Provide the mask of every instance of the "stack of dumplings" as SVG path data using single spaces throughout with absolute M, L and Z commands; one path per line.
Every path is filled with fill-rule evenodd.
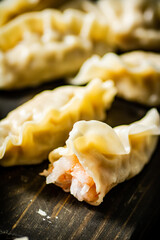
M 58 81 L 63 78 L 67 85 L 40 93 L 32 99 L 10 112 L 5 118 L 0 121 L 0 165 L 4 167 L 18 165 L 38 164 L 49 158 L 50 163 L 48 169 L 43 171 L 41 175 L 45 176 L 47 184 L 53 183 L 70 193 L 80 201 L 85 201 L 92 205 L 99 205 L 103 200 L 106 194 L 116 185 L 138 174 L 149 161 L 156 147 L 160 133 L 160 115 L 156 108 L 160 105 L 160 2 L 156 0 L 101 0 L 95 1 L 79 0 L 75 1 L 27 0 L 2 0 L 0 4 L 0 91 L 8 92 L 29 87 L 35 87 L 47 82 Z M 107 124 L 107 113 L 115 100 L 115 96 L 153 108 L 149 110 L 142 119 L 128 125 L 123 125 L 113 128 Z

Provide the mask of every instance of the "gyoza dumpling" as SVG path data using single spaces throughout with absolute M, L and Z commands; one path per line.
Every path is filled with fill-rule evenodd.
M 11 89 L 37 85 L 43 82 L 66 76 L 67 75 L 72 74 L 78 71 L 83 62 L 94 53 L 104 54 L 109 48 L 107 33 L 108 25 L 103 23 L 105 21 L 96 20 L 94 14 L 86 13 L 76 10 L 67 10 L 63 12 L 56 10 L 44 10 L 44 11 L 28 13 L 21 15 L 10 22 L 0 29 L 0 89 Z
M 134 101 L 148 105 L 153 106 L 160 105 L 160 54 L 158 53 L 139 51 L 134 51 L 132 52 L 126 53 L 119 56 L 113 53 L 108 53 L 101 58 L 98 56 L 94 56 L 87 60 L 82 66 L 78 75 L 74 79 L 70 81 L 73 84 L 83 84 L 87 82 L 94 77 L 98 77 L 104 80 L 111 79 L 114 81 L 118 91 L 118 96 L 128 100 Z
M 160 50 L 160 1 L 158 0 L 116 0 L 100 0 L 97 2 L 97 6 L 102 12 L 105 16 L 106 20 L 110 26 L 112 34 L 112 40 L 117 47 L 122 50 L 144 49 L 151 50 Z
M 144 166 L 149 161 L 157 143 L 158 137 L 160 133 L 160 118 L 156 109 L 151 109 L 143 119 L 130 125 L 126 125 L 113 128 L 106 124 L 105 123 L 93 120 L 89 121 L 80 121 L 75 123 L 68 139 L 66 142 L 66 147 L 56 149 L 50 153 L 49 158 L 51 163 L 48 171 L 45 170 L 43 174 L 48 175 L 46 180 L 47 184 L 54 183 L 59 186 L 64 190 L 71 193 L 80 201 L 86 201 L 93 205 L 98 205 L 102 202 L 105 195 L 108 191 L 119 183 L 131 178 L 140 172 Z
M 71 8 L 78 9 L 87 13 L 91 12 L 94 13 L 97 19 L 103 18 L 105 23 L 109 25 L 109 32 L 108 37 L 112 42 L 112 46 L 121 50 L 134 50 L 139 49 L 156 50 L 160 50 L 160 4 L 159 0 L 100 0 L 95 3 L 90 3 L 92 2 L 84 0 L 74 1 L 74 0 L 66 4 L 62 5 L 62 9 Z
M 64 86 L 51 91 L 45 91 L 37 95 L 31 100 L 9 113 L 7 117 L 0 121 L 0 165 L 7 166 L 25 164 L 34 164 L 42 162 L 47 157 L 49 152 L 54 148 L 64 145 L 66 139 L 75 122 L 81 119 L 87 119 L 85 120 L 96 119 L 101 120 L 105 118 L 105 110 L 109 108 L 116 93 L 112 80 L 104 83 L 99 79 L 94 79 L 88 86 L 84 87 Z
M 12 19 L 18 15 L 27 12 L 32 11 L 39 10 L 50 7 L 56 7 L 66 1 L 64 0 L 25 0 L 4 0 L 0 2 L 0 26 L 1 26 L 5 24 Z

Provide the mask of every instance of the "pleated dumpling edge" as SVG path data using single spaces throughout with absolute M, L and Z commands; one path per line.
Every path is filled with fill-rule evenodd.
M 45 159 L 47 159 L 48 153 L 54 148 L 64 145 L 66 139 L 75 122 L 82 119 L 88 120 L 95 119 L 103 120 L 106 116 L 106 109 L 109 109 L 116 93 L 116 90 L 112 81 L 108 81 L 108 83 L 104 83 L 99 79 L 94 79 L 91 83 L 83 87 L 67 86 L 63 86 L 50 91 L 45 91 L 39 94 L 29 101 L 11 112 L 6 118 L 0 121 L 0 164 L 6 166 L 25 164 L 35 164 L 41 162 Z
M 160 135 L 160 119 L 159 114 L 156 109 L 151 109 L 143 119 L 129 125 L 120 126 L 115 128 L 112 128 L 106 124 L 95 120 L 87 121 L 80 121 L 74 124 L 74 126 L 66 143 L 66 147 L 56 149 L 50 153 L 49 158 L 51 163 L 48 172 L 44 172 L 47 178 L 47 183 L 54 183 L 62 188 L 66 191 L 70 191 L 78 200 L 83 201 L 83 200 L 93 205 L 99 205 L 108 191 L 118 184 L 138 174 L 149 161 L 158 141 L 158 135 Z M 67 184 L 64 179 L 68 179 Z

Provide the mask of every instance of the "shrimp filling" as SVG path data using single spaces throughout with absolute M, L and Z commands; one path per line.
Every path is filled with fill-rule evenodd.
M 75 155 L 71 155 L 73 156 L 62 157 L 57 161 L 53 163 L 53 166 L 48 170 L 49 174 L 47 177 L 47 184 L 49 183 L 53 183 L 60 187 L 65 191 L 68 192 L 70 191 L 72 195 L 74 195 L 79 201 L 83 201 L 84 200 L 90 202 L 96 201 L 98 199 L 98 195 L 96 191 L 96 187 L 94 182 L 92 178 L 88 174 L 80 163 L 78 159 Z

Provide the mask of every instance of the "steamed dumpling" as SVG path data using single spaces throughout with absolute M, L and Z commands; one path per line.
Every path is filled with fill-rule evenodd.
M 66 143 L 66 147 L 56 149 L 49 154 L 49 159 L 51 163 L 48 171 L 45 170 L 43 174 L 47 176 L 46 183 L 54 183 L 59 186 L 65 191 L 69 192 L 73 195 L 80 201 L 86 201 L 90 204 L 95 205 L 99 205 L 105 196 L 113 187 L 122 182 L 133 177 L 143 169 L 144 165 L 148 163 L 155 148 L 157 143 L 158 137 L 160 134 L 160 117 L 156 109 L 153 109 L 148 112 L 144 118 L 129 125 L 125 125 L 112 128 L 108 125 L 102 122 L 93 120 L 89 121 L 80 121 L 74 124 L 73 128 Z
M 94 56 L 87 60 L 82 66 L 78 75 L 74 79 L 70 81 L 73 84 L 83 84 L 87 82 L 94 77 L 99 77 L 104 80 L 111 79 L 114 81 L 118 91 L 118 96 L 119 96 L 127 100 L 134 101 L 148 105 L 153 106 L 160 105 L 160 54 L 158 53 L 139 51 L 135 51 L 127 53 L 120 55 L 120 56 L 114 53 L 107 53 L 101 58 L 98 56 Z
M 125 51 L 140 49 L 147 50 L 160 50 L 160 4 L 160 0 L 99 0 L 94 3 L 90 1 L 84 0 L 79 0 L 75 1 L 73 0 L 67 4 L 62 6 L 63 9 L 72 8 L 78 9 L 87 13 L 91 12 L 94 13 L 97 19 L 103 18 L 105 22 L 109 26 L 109 30 L 108 39 L 109 37 L 113 47 L 120 50 Z
M 23 13 L 31 11 L 39 10 L 50 7 L 56 7 L 63 3 L 65 0 L 26 0 L 2 0 L 0 3 L 0 26 L 4 25 L 12 19 L 17 16 Z
M 119 49 L 124 50 L 144 49 L 147 50 L 160 50 L 160 8 L 160 1 L 158 0 L 116 0 L 98 0 L 97 4 L 99 8 L 105 16 L 106 20 L 110 26 L 112 34 L 112 39 L 114 43 Z
M 49 9 L 44 11 L 26 13 L 16 18 L 0 29 L 0 89 L 14 89 L 29 86 L 34 86 L 44 82 L 76 73 L 84 61 L 94 53 L 103 54 L 110 49 L 107 36 L 108 30 L 108 25 L 102 20 L 97 20 L 93 14 L 71 9 L 66 10 L 62 12 L 58 10 Z
M 37 12 L 32 12 L 21 15 L 0 28 L 0 89 L 11 89 L 37 85 L 50 80 L 71 75 L 76 73 L 86 59 L 94 54 L 104 55 L 108 51 L 137 49 L 160 50 L 160 31 L 158 26 L 160 21 L 159 10 L 160 8 L 158 0 L 153 1 L 141 0 L 100 0 L 96 3 L 92 3 L 88 1 L 80 1 L 69 4 L 61 10 L 56 10 L 50 9 Z
M 88 85 L 84 87 L 80 87 L 68 86 L 60 87 L 51 91 L 45 91 L 39 94 L 32 99 L 11 112 L 10 112 L 6 118 L 0 121 L 0 165 L 7 166 L 27 164 L 36 164 L 41 162 L 47 158 L 48 154 L 52 149 L 63 145 L 68 137 L 69 132 L 72 128 L 75 122 L 82 119 L 88 120 L 93 119 L 97 119 L 101 120 L 105 118 L 105 112 L 110 106 L 116 93 L 112 80 L 104 83 L 99 79 L 95 79 Z

